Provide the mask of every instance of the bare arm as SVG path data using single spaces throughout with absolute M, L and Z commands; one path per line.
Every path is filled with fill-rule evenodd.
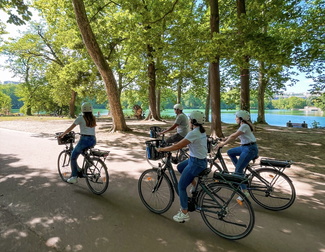
M 61 138 L 65 136 L 65 135 L 71 131 L 73 130 L 71 129 L 74 129 L 77 125 L 73 123 L 66 131 L 59 136 L 59 138 Z
M 186 146 L 191 143 L 190 141 L 184 138 L 185 139 L 183 139 L 177 143 L 173 145 L 167 147 L 161 148 L 157 148 L 158 153 L 159 152 L 164 151 L 172 151 L 180 149 Z
M 243 134 L 244 133 L 240 131 L 236 131 L 236 132 L 232 134 L 229 137 L 228 136 L 224 142 L 217 143 L 219 144 L 215 147 L 217 148 L 220 148 L 229 143 L 230 142 L 234 141 L 237 137 Z
M 171 131 L 178 127 L 179 125 L 177 124 L 173 124 L 171 127 L 166 130 L 162 132 L 161 133 L 161 134 L 165 134 L 166 132 Z

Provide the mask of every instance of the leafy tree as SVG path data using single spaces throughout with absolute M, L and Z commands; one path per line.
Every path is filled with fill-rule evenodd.
M 17 97 L 15 93 L 19 85 L 17 84 L 3 84 L 1 85 L 0 86 L 0 91 L 2 91 L 2 92 L 10 97 L 12 106 L 10 107 L 13 109 L 18 109 L 23 106 L 23 104 L 20 100 L 19 102 L 19 97 Z
M 324 91 L 324 78 L 324 71 L 325 67 L 324 64 L 325 60 L 324 55 L 325 48 L 324 44 L 325 34 L 324 18 L 325 0 L 312 0 L 310 1 L 303 1 L 302 8 L 302 12 L 298 21 L 301 25 L 299 32 L 299 38 L 302 42 L 299 47 L 295 48 L 295 52 L 299 57 L 295 57 L 295 63 L 299 70 L 306 73 L 306 77 L 311 79 L 315 82 L 311 86 L 311 91 L 319 92 Z
M 10 96 L 7 95 L 0 91 L 0 113 L 3 114 L 9 114 L 11 110 L 11 100 Z
M 296 97 L 290 97 L 288 98 L 284 98 L 272 101 L 272 106 L 273 104 L 274 108 L 281 109 L 301 109 L 305 107 L 306 105 L 306 100 L 302 98 Z
M 322 109 L 320 110 L 325 111 L 325 93 L 322 93 L 320 96 L 313 98 L 314 107 L 315 105 L 316 107 Z
M 99 71 L 102 77 L 105 84 L 109 101 L 113 119 L 113 127 L 112 131 L 125 131 L 130 130 L 126 125 L 122 110 L 116 82 L 112 69 L 107 62 L 102 52 L 94 34 L 92 30 L 87 16 L 83 0 L 73 0 L 73 5 L 76 16 L 76 20 L 82 36 L 84 42 L 89 54 L 93 60 Z
M 32 15 L 32 14 L 28 8 L 28 5 L 22 0 L 1 0 L 0 3 L 0 10 L 4 11 L 9 16 L 7 22 L 13 24 L 17 25 L 21 25 L 26 24 L 25 22 L 30 20 Z

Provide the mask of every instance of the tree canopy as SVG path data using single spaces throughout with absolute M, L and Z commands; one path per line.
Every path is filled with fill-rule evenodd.
M 223 103 L 249 109 L 252 102 L 250 97 L 256 97 L 259 111 L 259 122 L 265 123 L 263 112 L 265 108 L 264 101 L 285 87 L 288 82 L 295 84 L 294 69 L 298 69 L 314 80 L 313 91 L 321 94 L 324 90 L 324 11 L 324 0 L 301 1 L 297 0 L 246 1 L 240 0 L 236 3 L 227 1 L 151 0 L 144 1 L 136 0 L 99 1 L 81 0 L 35 0 L 28 6 L 21 1 L 1 1 L 0 9 L 13 14 L 15 9 L 22 22 L 26 22 L 29 28 L 19 37 L 3 42 L 0 48 L 3 54 L 8 56 L 10 69 L 25 80 L 21 92 L 24 108 L 36 111 L 40 109 L 53 110 L 74 116 L 77 107 L 84 100 L 89 99 L 102 103 L 108 100 L 108 105 L 114 119 L 115 130 L 126 130 L 122 109 L 125 104 L 131 107 L 136 104 L 149 108 L 153 119 L 160 120 L 160 110 L 165 104 L 186 102 L 185 107 L 193 104 L 190 97 L 200 98 L 199 106 L 209 107 L 211 102 L 213 113 L 217 113 Z M 29 21 L 31 14 L 30 9 L 37 11 L 42 20 L 37 23 Z M 84 6 L 83 22 L 79 13 L 76 6 Z M 219 83 L 220 88 L 210 90 L 212 83 Z M 88 34 L 94 34 L 88 38 L 84 30 L 89 23 Z M 17 24 L 23 23 L 10 21 Z

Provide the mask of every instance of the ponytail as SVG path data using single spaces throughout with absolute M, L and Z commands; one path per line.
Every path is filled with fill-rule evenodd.
M 202 124 L 199 124 L 196 119 L 191 119 L 191 124 L 193 124 L 195 126 L 199 126 L 200 127 L 200 131 L 201 133 L 205 133 L 206 131 Z
M 240 116 L 240 119 L 241 121 L 249 126 L 252 132 L 254 132 L 254 128 L 251 122 L 249 121 L 243 120 Z
M 93 112 L 84 112 L 83 114 L 83 118 L 84 118 L 86 122 L 86 126 L 92 128 L 97 126 L 96 121 L 96 119 L 92 113 Z
M 200 130 L 201 133 L 205 133 L 206 131 L 202 124 L 200 126 L 199 124 Z

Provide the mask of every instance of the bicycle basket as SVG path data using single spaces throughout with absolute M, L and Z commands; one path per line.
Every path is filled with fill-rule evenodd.
M 261 159 L 260 162 L 260 166 L 264 166 L 281 167 L 290 168 L 292 163 L 291 161 L 285 160 L 266 159 Z
M 103 157 L 105 158 L 109 155 L 110 151 L 106 151 L 97 149 L 91 149 L 90 152 L 91 155 L 99 157 Z
M 146 141 L 146 154 L 148 159 L 151 160 L 158 160 L 164 157 L 164 153 L 162 152 L 157 152 L 156 148 L 161 147 L 162 143 L 162 140 L 149 140 L 151 141 Z
M 56 133 L 57 141 L 58 139 L 58 144 L 61 145 L 72 143 L 76 142 L 75 141 L 75 133 L 72 131 L 71 131 L 62 138 L 57 137 L 63 133 L 63 132 Z
M 157 138 L 158 136 L 158 134 L 157 133 L 162 131 L 163 130 L 159 127 L 157 126 L 154 126 L 150 127 L 150 137 L 153 138 Z

